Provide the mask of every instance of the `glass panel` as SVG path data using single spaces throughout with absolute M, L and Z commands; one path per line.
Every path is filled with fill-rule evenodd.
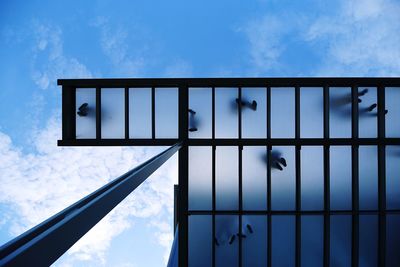
M 377 158 L 377 146 L 360 146 L 359 149 L 359 207 L 361 210 L 370 209 L 378 209 L 378 172 L 377 167 L 378 163 Z
M 152 138 L 152 118 L 151 95 L 151 88 L 130 88 L 129 91 L 129 132 L 130 138 Z
M 322 210 L 324 207 L 324 183 L 323 154 L 323 147 L 310 146 L 308 147 L 302 147 L 301 150 L 301 204 L 303 210 Z
M 189 210 L 212 210 L 212 147 L 189 147 Z
M 280 147 L 273 147 L 271 153 L 271 187 L 272 209 L 277 210 L 295 210 L 295 158 L 294 147 L 282 146 Z
M 246 236 L 246 237 L 242 239 L 242 265 L 245 267 L 265 267 L 267 263 L 267 217 L 260 215 L 247 215 L 242 217 L 242 234 Z
M 395 87 L 397 88 L 386 88 L 385 93 L 385 106 L 387 111 L 388 109 L 388 112 L 385 117 L 386 119 L 385 125 L 386 129 L 386 137 L 400 137 L 400 119 L 399 121 L 400 115 L 400 87 Z
M 271 237 L 272 241 L 271 256 L 272 266 L 283 267 L 291 267 L 295 265 L 294 259 L 295 251 L 295 216 L 272 216 L 272 235 Z
M 352 223 L 351 216 L 347 215 L 332 215 L 330 219 L 330 266 L 340 266 L 342 267 L 351 266 L 351 256 L 352 238 L 351 231 L 352 227 Z
M 96 138 L 96 89 L 84 89 L 76 88 L 76 112 L 80 112 L 79 107 L 83 111 L 79 113 L 82 115 L 76 114 L 76 139 Z M 83 104 L 87 103 L 87 105 Z
M 125 138 L 125 112 L 124 93 L 124 89 L 106 88 L 108 89 L 101 89 L 101 138 Z
M 238 216 L 228 215 L 217 215 L 215 218 L 216 227 L 215 228 L 216 233 L 215 242 L 215 253 L 216 267 L 234 266 L 238 266 L 239 244 L 237 235 L 239 228 L 238 222 L 239 224 Z M 212 266 L 210 265 L 203 265 L 206 266 Z
M 238 88 L 215 88 L 215 134 L 216 138 L 238 138 L 238 105 L 237 101 L 238 97 Z
M 378 216 L 374 215 L 360 215 L 359 220 L 359 266 L 366 267 L 377 267 L 378 258 L 377 255 L 378 247 L 377 249 L 378 239 Z
M 351 154 L 351 147 L 335 146 L 330 147 L 330 197 L 331 197 L 330 201 L 331 209 L 336 210 L 347 210 L 352 208 L 352 187 Z
M 301 265 L 309 267 L 319 266 L 323 266 L 323 240 L 324 242 L 323 231 L 324 227 L 323 226 L 324 220 L 323 216 L 317 215 L 319 216 L 302 216 L 301 221 Z
M 245 138 L 266 138 L 266 88 L 243 88 L 242 91 L 242 136 Z
M 188 261 L 190 267 L 196 267 L 211 266 L 212 264 L 212 216 L 208 215 L 190 215 L 188 221 L 189 219 L 189 223 L 188 232 L 189 232 L 188 239 L 188 252 L 189 256 Z
M 212 92 L 211 88 L 189 88 L 189 109 L 191 110 L 189 113 L 189 138 L 211 138 L 212 132 Z
M 301 88 L 300 93 L 300 123 L 301 137 L 306 138 L 323 138 L 323 88 Z
M 387 209 L 400 209 L 400 146 L 387 146 L 386 149 L 386 205 Z
M 351 92 L 351 88 L 333 87 L 329 89 L 330 99 L 330 137 L 337 138 L 342 138 L 351 137 L 351 126 L 352 114 L 351 105 L 352 101 Z
M 271 91 L 271 136 L 274 138 L 293 138 L 295 131 L 295 93 L 294 88 L 272 88 Z
M 386 262 L 387 266 L 400 266 L 400 255 L 399 251 L 400 243 L 400 227 L 399 229 L 400 221 L 400 215 L 387 215 L 386 220 L 387 220 L 386 225 L 387 225 L 386 232 Z
M 155 93 L 155 133 L 157 138 L 178 138 L 178 88 L 156 88 Z
M 217 147 L 216 152 L 216 209 L 223 210 L 234 210 L 238 209 L 238 147 Z
M 378 112 L 377 103 L 377 90 L 375 87 L 371 87 L 367 88 L 363 87 L 358 89 L 359 98 L 362 102 L 359 105 L 359 137 L 366 138 L 372 138 L 377 137 L 377 110 Z
M 266 147 L 253 146 L 251 147 L 244 147 L 242 155 L 242 185 L 243 207 L 244 210 L 266 210 L 267 206 L 267 183 L 266 179 L 267 175 Z

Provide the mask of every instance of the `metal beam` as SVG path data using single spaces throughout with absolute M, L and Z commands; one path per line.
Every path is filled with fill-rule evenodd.
M 28 265 L 37 266 L 49 266 L 63 254 L 117 205 L 143 182 L 176 152 L 182 147 L 180 142 L 116 179 L 75 203 L 57 214 L 0 247 L 0 266 L 24 266 Z

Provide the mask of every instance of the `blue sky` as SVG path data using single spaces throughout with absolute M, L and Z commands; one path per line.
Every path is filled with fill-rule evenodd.
M 112 1 L 108 0 L 90 1 L 20 1 L 2 0 L 0 4 L 0 180 L 0 243 L 3 243 L 149 157 L 162 149 L 126 148 L 57 148 L 56 141 L 60 135 L 60 91 L 56 84 L 57 78 L 126 77 L 247 77 L 270 76 L 400 76 L 400 2 L 393 0 L 293 1 L 289 0 L 227 1 Z M 105 218 L 85 239 L 57 262 L 58 266 L 163 266 L 172 238 L 172 186 L 176 179 L 176 159 L 171 160 L 118 209 Z M 152 262 L 146 262 L 150 254 Z

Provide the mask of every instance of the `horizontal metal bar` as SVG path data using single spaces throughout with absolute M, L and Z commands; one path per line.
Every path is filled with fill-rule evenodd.
M 210 210 L 192 210 L 188 211 L 188 215 L 227 215 L 231 214 L 236 215 L 292 215 L 325 215 L 323 214 L 332 215 L 342 215 L 340 214 L 347 215 L 345 214 L 351 215 L 355 214 L 360 215 L 366 214 L 364 215 L 375 214 L 377 215 L 382 212 L 378 210 L 361 210 L 357 211 L 351 210 L 332 210 L 328 211 L 320 210 L 311 211 L 305 210 L 301 211 L 291 210 L 292 211 L 286 210 L 274 210 L 270 211 L 266 210 L 260 211 L 262 210 L 245 210 L 241 211 L 237 210 L 218 210 L 214 211 Z M 387 210 L 381 213 L 388 214 L 400 214 L 400 210 L 396 209 L 397 210 Z
M 0 266 L 25 266 L 28 264 L 34 266 L 49 266 L 71 247 L 75 243 L 105 216 L 127 196 L 143 182 L 177 151 L 181 148 L 181 142 L 168 149 L 104 186 L 33 228 L 0 247 Z
M 190 146 L 266 146 L 270 145 L 275 146 L 333 146 L 368 145 L 400 145 L 400 138 L 333 138 L 300 138 L 286 139 L 273 138 L 269 139 L 188 139 L 187 144 Z M 98 140 L 94 139 L 77 139 L 73 140 L 58 140 L 58 145 L 61 146 L 169 146 L 179 142 L 179 139 L 102 139 Z
M 274 87 L 318 87 L 329 86 L 333 87 L 350 86 L 400 86 L 400 78 L 396 77 L 371 77 L 367 78 L 355 77 L 337 78 L 339 77 L 328 77 L 310 78 L 302 77 L 300 78 L 150 78 L 142 79 L 138 78 L 126 79 L 62 79 L 57 80 L 57 85 L 70 86 L 78 88 L 94 88 L 99 87 L 103 88 L 148 87 L 155 87 L 159 88 L 166 87 L 179 87 L 183 86 L 194 87 Z

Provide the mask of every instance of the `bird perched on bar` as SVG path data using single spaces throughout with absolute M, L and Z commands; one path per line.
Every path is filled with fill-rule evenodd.
M 245 100 L 241 99 L 240 101 L 239 98 L 236 98 L 235 100 L 237 104 L 242 106 L 243 107 L 247 107 L 255 111 L 257 110 L 257 103 L 254 99 L 252 102 Z

